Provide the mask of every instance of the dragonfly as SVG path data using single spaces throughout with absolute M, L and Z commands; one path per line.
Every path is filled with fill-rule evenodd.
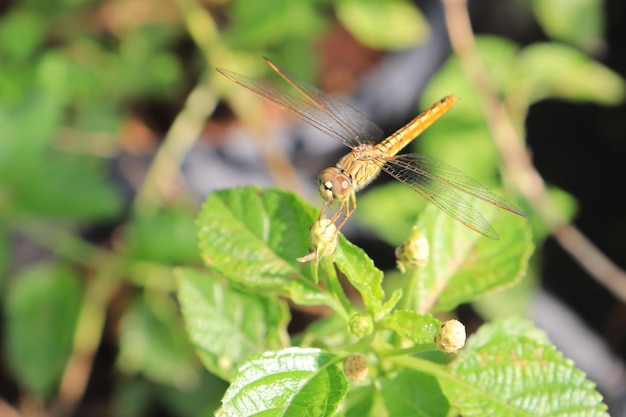
M 320 213 L 320 220 L 332 204 L 339 203 L 339 207 L 330 221 L 335 224 L 338 232 L 356 208 L 356 193 L 371 183 L 383 171 L 414 190 L 455 220 L 472 230 L 497 241 L 500 237 L 494 228 L 477 209 L 472 206 L 463 194 L 474 197 L 492 205 L 523 217 L 527 215 L 474 179 L 450 165 L 433 157 L 419 153 L 397 154 L 451 108 L 458 99 L 454 94 L 447 95 L 388 137 L 377 125 L 351 106 L 288 73 L 269 59 L 265 58 L 266 64 L 294 89 L 294 93 L 272 82 L 253 78 L 222 68 L 216 68 L 222 75 L 283 109 L 295 114 L 309 124 L 351 149 L 335 166 L 324 169 L 318 177 L 318 189 L 324 201 Z

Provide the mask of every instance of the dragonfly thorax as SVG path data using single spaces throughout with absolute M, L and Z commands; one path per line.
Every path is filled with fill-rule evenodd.
M 332 203 L 335 201 L 345 201 L 351 193 L 352 189 L 352 181 L 349 175 L 335 167 L 330 167 L 323 170 L 318 177 L 318 189 L 323 199 L 328 203 Z

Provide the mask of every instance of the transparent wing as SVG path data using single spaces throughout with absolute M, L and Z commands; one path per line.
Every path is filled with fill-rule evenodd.
M 407 154 L 388 158 L 378 158 L 376 161 L 385 172 L 412 188 L 453 218 L 473 230 L 493 239 L 499 239 L 498 234 L 492 226 L 459 192 L 473 196 L 490 204 L 527 218 L 524 213 L 461 171 L 435 158 L 420 154 Z
M 354 108 L 331 96 L 288 73 L 266 58 L 268 65 L 287 82 L 299 92 L 301 96 L 295 95 L 269 81 L 259 80 L 221 68 L 217 68 L 218 71 L 232 81 L 239 84 L 267 100 L 301 118 L 306 122 L 339 141 L 348 147 L 353 148 L 364 142 L 378 142 L 385 136 L 381 129 Z

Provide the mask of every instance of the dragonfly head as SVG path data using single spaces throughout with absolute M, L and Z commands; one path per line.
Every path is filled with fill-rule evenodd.
M 350 194 L 352 189 L 350 176 L 344 173 L 336 167 L 331 167 L 323 170 L 318 177 L 318 189 L 323 199 L 328 203 L 332 203 L 335 201 L 345 201 Z

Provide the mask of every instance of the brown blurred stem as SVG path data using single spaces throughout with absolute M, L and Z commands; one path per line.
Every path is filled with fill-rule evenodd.
M 557 241 L 574 259 L 580 266 L 622 301 L 626 301 L 626 273 L 605 256 L 591 241 L 572 224 L 565 219 L 548 195 L 544 181 L 534 167 L 526 150 L 521 135 L 515 127 L 487 74 L 477 52 L 468 12 L 466 0 L 444 0 L 446 19 L 452 47 L 460 62 L 461 68 L 470 81 L 476 86 L 486 120 L 502 159 L 502 168 L 505 176 L 527 200 L 541 220 L 549 229 Z

